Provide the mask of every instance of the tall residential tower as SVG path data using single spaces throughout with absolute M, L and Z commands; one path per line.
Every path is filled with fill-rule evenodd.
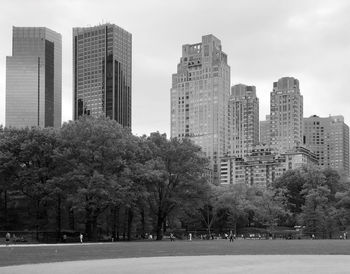
M 335 169 L 346 176 L 350 176 L 349 167 L 349 127 L 344 122 L 344 116 L 339 116 L 319 117 L 315 115 L 308 118 L 304 118 L 304 144 L 316 154 L 318 161 L 318 165 L 322 167 Z
M 6 118 L 5 123 L 7 127 L 29 127 L 33 126 L 44 127 L 61 127 L 61 100 L 62 78 L 62 43 L 60 34 L 44 27 L 13 27 L 13 35 L 12 56 L 7 56 L 6 61 Z
M 91 115 L 95 116 L 104 115 L 113 119 L 125 127 L 131 128 L 131 97 L 132 89 L 131 85 L 132 53 L 132 37 L 130 33 L 119 27 L 113 24 L 98 25 L 100 26 L 73 29 L 73 96 L 74 100 L 73 109 L 73 118 L 76 119 L 83 115 Z
M 227 125 L 227 109 L 230 90 L 230 68 L 227 63 L 227 56 L 222 50 L 221 41 L 212 35 L 207 35 L 202 37 L 202 42 L 194 44 L 187 44 L 182 46 L 182 56 L 177 67 L 177 73 L 172 75 L 171 102 L 171 138 L 190 138 L 201 147 L 210 160 L 211 167 L 214 176 L 214 180 L 218 180 L 220 158 L 227 150 L 227 134 L 228 130 Z
M 229 100 L 228 110 L 229 130 L 229 155 L 241 158 L 249 154 L 253 147 L 259 143 L 259 100 L 256 95 L 256 90 L 255 86 L 248 86 L 241 84 L 231 87 L 231 94 Z
M 299 85 L 299 81 L 292 77 L 284 77 L 273 83 L 273 91 L 271 92 L 270 111 L 270 141 L 273 148 L 277 151 L 281 153 L 293 150 L 296 147 L 302 145 L 303 129 L 303 97 L 300 93 Z

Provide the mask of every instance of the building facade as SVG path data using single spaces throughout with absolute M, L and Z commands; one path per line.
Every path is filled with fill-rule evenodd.
M 73 109 L 73 118 L 76 119 L 83 115 L 88 115 L 97 116 L 104 115 L 115 120 L 123 126 L 131 129 L 131 111 L 132 77 L 131 73 L 132 69 L 132 35 L 123 29 L 113 24 L 105 24 L 97 26 L 73 29 L 73 96 L 74 100 Z
M 331 168 L 336 170 L 342 174 L 349 176 L 349 127 L 345 124 L 343 116 L 331 116 L 323 118 L 315 115 L 308 118 L 304 118 L 304 136 L 303 140 L 305 145 L 316 154 L 318 161 L 320 167 L 327 168 Z
M 172 75 L 171 101 L 171 138 L 190 138 L 201 147 L 210 161 L 210 165 L 213 172 L 214 180 L 218 180 L 220 158 L 227 150 L 227 138 L 228 126 L 227 109 L 230 90 L 230 68 L 227 63 L 227 56 L 222 50 L 221 41 L 212 35 L 207 35 L 202 37 L 202 42 L 194 44 L 187 44 L 182 46 L 182 56 L 177 67 L 177 73 Z
M 228 152 L 230 156 L 242 157 L 246 156 L 253 147 L 259 143 L 259 100 L 256 95 L 256 90 L 255 86 L 248 86 L 241 84 L 239 84 L 231 87 L 231 94 L 229 100 L 228 109 L 229 139 L 229 143 Z
M 275 180 L 281 176 L 287 171 L 305 166 L 313 167 L 317 165 L 317 159 L 315 154 L 311 151 L 303 147 L 297 147 L 283 154 L 276 153 L 274 149 L 267 145 L 258 145 L 253 148 L 249 156 L 243 158 L 231 157 L 223 157 L 221 160 L 221 173 L 220 180 L 221 184 L 245 184 L 249 186 L 253 186 L 265 188 L 271 186 L 274 180 Z
M 270 115 L 266 115 L 266 119 L 264 121 L 260 121 L 260 136 L 259 140 L 261 144 L 269 145 L 270 143 Z
M 60 34 L 44 27 L 13 27 L 13 33 L 12 56 L 7 56 L 6 61 L 6 112 L 5 125 L 8 127 L 30 127 L 34 126 L 43 127 L 61 127 L 62 65 L 62 39 Z
M 270 111 L 270 140 L 271 144 L 279 153 L 283 153 L 287 151 L 292 150 L 296 147 L 302 145 L 303 132 L 303 97 L 300 92 L 298 80 L 292 77 L 284 77 L 273 83 L 273 91 L 271 92 Z

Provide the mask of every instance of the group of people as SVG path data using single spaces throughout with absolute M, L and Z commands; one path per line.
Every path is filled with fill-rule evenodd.
M 19 237 L 15 235 L 17 234 L 13 234 L 11 237 L 11 235 L 8 231 L 5 235 L 5 243 L 7 247 L 10 244 L 11 240 L 12 237 L 12 241 L 15 243 L 18 242 L 23 242 L 25 241 L 23 236 Z

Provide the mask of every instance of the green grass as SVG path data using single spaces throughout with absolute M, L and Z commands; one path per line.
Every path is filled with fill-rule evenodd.
M 344 255 L 350 255 L 350 241 L 338 240 L 237 240 L 232 243 L 226 240 L 210 240 L 202 241 L 198 240 L 193 242 L 185 241 L 177 241 L 173 242 L 167 241 L 125 242 L 121 242 L 98 244 L 66 245 L 28 246 L 18 246 L 0 247 L 0 266 L 4 266 L 34 263 L 42 263 L 81 260 L 104 259 L 122 258 L 143 257 L 172 256 L 220 255 L 294 255 L 298 254 L 303 255 L 329 255 L 333 254 Z

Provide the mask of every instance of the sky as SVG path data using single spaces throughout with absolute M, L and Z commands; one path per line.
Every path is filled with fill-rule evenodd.
M 93 26 L 107 22 L 115 24 L 132 33 L 132 132 L 137 135 L 147 134 L 157 131 L 170 134 L 170 99 L 171 75 L 175 72 L 181 56 L 182 45 L 198 43 L 203 35 L 212 34 L 221 40 L 223 50 L 228 56 L 228 62 L 231 68 L 231 85 L 242 83 L 248 85 L 255 85 L 260 103 L 260 120 L 264 120 L 266 115 L 270 112 L 270 95 L 273 83 L 282 77 L 289 76 L 299 79 L 301 92 L 304 98 L 304 117 L 315 115 L 326 117 L 330 115 L 344 115 L 346 124 L 350 124 L 350 0 L 218 0 L 214 1 L 202 0 L 127 0 L 1 0 L 0 21 L 0 124 L 5 124 L 6 56 L 12 56 L 12 26 L 23 27 L 47 27 L 62 34 L 63 61 L 62 88 L 62 121 L 72 120 L 72 28 Z

